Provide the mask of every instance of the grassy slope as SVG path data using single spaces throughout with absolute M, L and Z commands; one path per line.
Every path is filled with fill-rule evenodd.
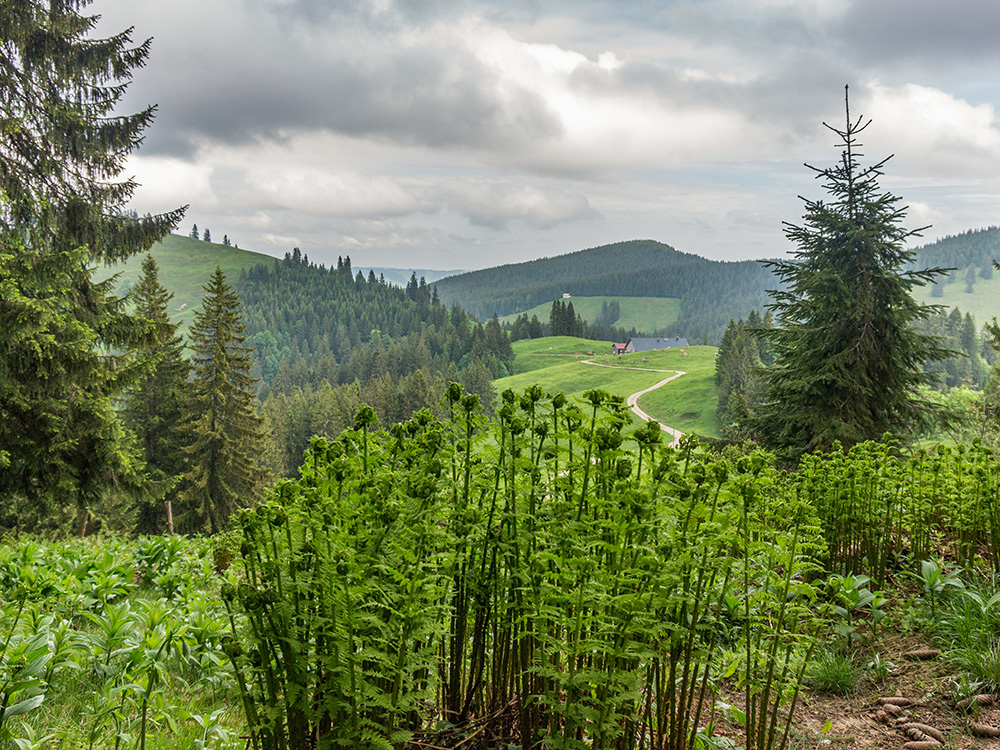
M 714 379 L 717 348 L 705 346 L 692 346 L 685 349 L 686 357 L 679 349 L 624 355 L 620 359 L 626 364 L 640 360 L 644 355 L 651 367 L 682 370 L 687 374 L 664 387 L 643 396 L 639 404 L 645 411 L 659 420 L 686 433 L 691 432 L 704 436 L 719 437 L 719 428 L 715 414 L 718 396 Z
M 513 342 L 512 347 L 515 353 L 514 376 L 575 361 L 609 353 L 611 348 L 611 343 L 563 336 Z M 587 354 L 594 351 L 593 355 Z
M 575 312 L 591 323 L 600 315 L 603 302 L 619 301 L 621 317 L 612 325 L 629 330 L 633 328 L 639 331 L 650 333 L 663 329 L 678 319 L 680 314 L 680 300 L 675 298 L 604 296 L 596 297 L 573 297 L 566 301 L 573 302 Z M 525 311 L 529 319 L 535 314 L 543 323 L 548 321 L 552 303 L 547 302 Z M 513 322 L 518 313 L 501 318 L 502 322 Z
M 171 319 L 187 324 L 193 319 L 194 312 L 200 303 L 203 292 L 202 288 L 209 280 L 217 265 L 221 267 L 231 284 L 239 277 L 241 269 L 248 269 L 257 264 L 274 262 L 272 257 L 258 253 L 194 239 L 178 235 L 169 235 L 149 252 L 158 264 L 160 283 L 175 295 L 170 306 Z M 98 269 L 97 277 L 103 279 L 115 273 L 119 274 L 119 287 L 123 292 L 128 290 L 140 275 L 143 256 L 137 256 L 129 259 L 126 263 Z
M 519 392 L 536 383 L 549 392 L 560 391 L 570 396 L 580 396 L 590 388 L 600 388 L 623 397 L 648 387 L 667 377 L 667 373 L 624 369 L 628 366 L 668 370 L 683 370 L 688 374 L 644 396 L 639 403 L 647 413 L 665 423 L 684 431 L 709 436 L 718 436 L 718 427 L 715 420 L 716 394 L 714 382 L 715 348 L 698 346 L 686 348 L 687 357 L 678 350 L 642 353 L 617 357 L 606 353 L 609 344 L 568 337 L 551 337 L 514 343 L 516 375 L 494 381 L 498 393 L 508 388 Z M 582 363 L 586 359 L 619 368 L 596 367 Z M 585 355 L 588 349 L 596 353 L 592 356 Z
M 970 312 L 979 325 L 995 317 L 1000 317 L 1000 272 L 995 272 L 993 278 L 988 280 L 977 280 L 974 285 L 974 292 L 970 294 L 966 292 L 965 280 L 958 281 L 945 285 L 943 297 L 931 298 L 930 286 L 915 288 L 913 294 L 916 300 L 924 304 L 943 304 L 950 308 L 956 307 L 963 313 Z

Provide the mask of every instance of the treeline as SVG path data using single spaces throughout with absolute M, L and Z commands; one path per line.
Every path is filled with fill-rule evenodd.
M 763 396 L 761 369 L 773 364 L 774 358 L 763 332 L 773 327 L 773 319 L 769 310 L 763 317 L 754 309 L 745 320 L 730 321 L 721 340 L 716 361 L 715 383 L 718 389 L 718 397 L 716 413 L 723 436 L 734 441 L 750 437 L 746 427 L 747 419 Z
M 774 356 L 767 342 L 766 332 L 774 326 L 770 310 L 762 316 L 753 310 L 746 319 L 730 320 L 719 347 L 716 363 L 715 383 L 718 389 L 717 415 L 723 436 L 734 441 L 754 437 L 749 426 L 756 407 L 764 395 L 762 371 L 773 364 Z M 935 390 L 945 394 L 951 389 L 967 388 L 977 391 L 987 388 L 997 357 L 988 326 L 978 327 L 973 315 L 955 308 L 929 316 L 915 326 L 918 333 L 936 337 L 943 349 L 952 352 L 953 356 L 940 359 L 926 359 L 923 364 L 924 372 L 937 374 Z
M 992 260 L 1000 256 L 1000 227 L 994 226 L 982 229 L 971 230 L 955 235 L 945 237 L 916 249 L 916 259 L 912 267 L 923 268 L 934 267 L 953 268 L 960 272 L 974 266 L 980 274 L 984 274 L 981 278 L 990 278 L 992 274 Z
M 540 338 L 546 336 L 572 336 L 601 341 L 625 341 L 640 334 L 633 328 L 627 331 L 612 324 L 620 318 L 620 303 L 616 300 L 602 302 L 602 311 L 598 319 L 590 323 L 576 312 L 571 301 L 554 300 L 551 307 L 548 322 L 544 323 L 534 315 L 529 319 L 526 313 L 517 316 L 509 328 L 510 341 Z
M 742 317 L 748 310 L 762 307 L 767 299 L 767 291 L 778 286 L 775 276 L 756 261 L 719 262 L 680 252 L 664 244 L 652 241 L 632 241 L 595 248 L 557 257 L 487 269 L 440 280 L 437 285 L 443 301 L 459 303 L 472 314 L 485 318 L 495 314 L 505 315 L 530 308 L 566 293 L 576 296 L 635 296 L 676 297 L 682 301 L 678 320 L 663 330 L 648 332 L 654 334 L 700 338 L 706 335 L 713 341 L 719 340 L 730 318 Z
M 925 371 L 940 373 L 939 390 L 966 386 L 978 390 L 982 389 L 989 379 L 990 369 L 996 361 L 996 353 L 990 345 L 988 336 L 980 329 L 971 313 L 962 314 L 958 308 L 953 308 L 949 311 L 943 311 L 924 320 L 917 327 L 920 332 L 938 337 L 946 349 L 955 352 L 955 356 L 943 359 L 926 360 Z
M 508 375 L 514 357 L 507 337 L 497 320 L 484 325 L 471 319 L 458 304 L 447 310 L 425 281 L 413 279 L 404 291 L 369 273 L 368 277 L 352 273 L 350 258 L 339 259 L 336 269 L 313 264 L 296 249 L 282 260 L 252 268 L 242 276 L 239 285 L 250 342 L 256 347 L 262 397 L 272 392 L 287 392 L 291 387 L 319 386 L 324 380 L 336 385 L 386 376 L 398 379 L 417 371 L 443 372 L 468 369 L 476 360 L 495 378 Z
M 457 303 L 446 309 L 433 287 L 413 276 L 404 290 L 369 272 L 367 276 L 352 269 L 350 258 L 339 258 L 336 268 L 312 264 L 297 248 L 272 264 L 256 266 L 243 274 L 239 284 L 249 342 L 255 347 L 259 394 L 269 429 L 268 463 L 277 476 L 293 475 L 312 434 L 337 434 L 349 426 L 362 403 L 372 406 L 381 425 L 404 420 L 423 407 L 439 413 L 441 396 L 449 382 L 458 382 L 488 405 L 494 400 L 492 380 L 511 374 L 514 356 L 507 333 L 494 316 L 484 324 L 473 320 Z

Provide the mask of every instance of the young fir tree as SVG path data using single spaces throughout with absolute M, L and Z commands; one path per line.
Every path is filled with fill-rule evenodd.
M 91 36 L 98 17 L 82 14 L 89 1 L 15 0 L 4 4 L 0 17 L 0 119 L 4 124 L 0 149 L 0 329 L 0 522 L 0 526 L 62 526 L 87 507 L 96 507 L 111 494 L 136 485 L 137 473 L 131 444 L 119 425 L 114 404 L 142 372 L 136 346 L 152 334 L 147 323 L 131 314 L 125 303 L 113 293 L 115 280 L 95 284 L 92 271 L 99 262 L 117 261 L 148 249 L 175 226 L 184 209 L 153 216 L 129 216 L 122 209 L 137 185 L 130 179 L 119 179 L 127 155 L 137 147 L 154 114 L 152 106 L 134 114 L 117 113 L 133 70 L 144 64 L 150 42 L 133 45 L 128 31 L 102 40 Z
M 193 380 L 191 387 L 194 440 L 189 450 L 192 467 L 186 481 L 183 518 L 184 530 L 213 533 L 227 528 L 230 514 L 238 508 L 248 506 L 256 500 L 265 478 L 260 459 L 263 453 L 263 421 L 258 412 L 253 388 L 251 347 L 245 345 L 246 337 L 238 295 L 226 283 L 221 267 L 217 267 L 210 281 L 204 288 L 205 294 L 190 331 L 191 340 Z
M 188 463 L 185 449 L 190 442 L 184 399 L 190 367 L 184 358 L 182 337 L 178 334 L 179 324 L 170 322 L 167 311 L 171 296 L 158 280 L 158 268 L 152 256 L 145 256 L 142 265 L 142 272 L 132 292 L 136 314 L 152 323 L 156 332 L 155 338 L 144 351 L 148 370 L 126 396 L 123 412 L 124 422 L 136 437 L 142 454 L 149 488 L 148 495 L 139 502 L 135 528 L 141 534 L 161 533 L 166 527 L 162 500 L 175 500 L 180 479 L 187 471 Z
M 940 308 L 920 305 L 911 296 L 912 287 L 930 283 L 943 274 L 942 269 L 904 270 L 915 257 L 903 244 L 918 232 L 901 227 L 905 212 L 897 197 L 882 191 L 877 183 L 887 159 L 865 168 L 858 163 L 858 136 L 869 123 L 851 119 L 848 104 L 846 126 L 843 130 L 826 125 L 842 139 L 842 154 L 839 163 L 828 169 L 811 168 L 824 179 L 829 202 L 807 200 L 802 225 L 787 225 L 786 234 L 798 247 L 793 260 L 767 262 L 786 288 L 772 293 L 776 327 L 766 332 L 776 360 L 765 374 L 766 399 L 760 408 L 757 426 L 762 439 L 793 457 L 815 449 L 830 449 L 836 440 L 847 446 L 869 439 L 880 439 L 886 431 L 904 437 L 934 414 L 935 408 L 918 394 L 918 387 L 935 379 L 935 374 L 923 372 L 923 361 L 947 356 L 936 337 L 918 333 L 913 326 Z

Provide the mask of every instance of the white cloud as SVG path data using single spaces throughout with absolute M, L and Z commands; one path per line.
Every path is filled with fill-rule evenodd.
M 818 198 L 822 190 L 800 163 L 824 166 L 836 159 L 835 140 L 820 122 L 841 123 L 843 84 L 852 85 L 852 110 L 875 119 L 864 135 L 866 162 L 895 153 L 883 181 L 912 205 L 908 225 L 925 224 L 949 233 L 994 223 L 1000 179 L 992 174 L 1000 156 L 998 57 L 989 35 L 997 4 L 972 0 L 959 15 L 933 0 L 920 0 L 897 27 L 896 16 L 909 10 L 906 0 L 886 0 L 885 7 L 856 0 L 574 0 L 502 2 L 495 0 L 176 0 L 173 4 L 93 0 L 107 34 L 135 24 L 136 38 L 155 37 L 149 65 L 137 72 L 123 111 L 157 101 L 161 105 L 143 151 L 128 164 L 142 185 L 132 207 L 155 212 L 190 202 L 187 219 L 250 247 L 280 254 L 296 244 L 316 259 L 363 247 L 356 265 L 435 258 L 440 267 L 473 267 L 636 237 L 655 237 L 683 249 L 719 257 L 774 256 L 787 249 L 779 221 L 800 215 L 799 194 Z M 946 48 L 932 43 L 942 22 L 952 24 Z M 961 49 L 975 25 L 975 66 Z
M 401 215 L 417 211 L 419 204 L 415 197 L 397 182 L 387 177 L 331 172 L 319 168 L 283 167 L 272 165 L 248 168 L 246 176 L 248 186 L 281 207 L 314 214 L 344 217 L 368 217 Z
M 196 204 L 210 210 L 217 208 L 219 201 L 212 188 L 211 182 L 214 168 L 210 162 L 191 163 L 183 160 L 167 157 L 145 157 L 140 154 L 134 154 L 129 157 L 124 174 L 133 175 L 140 185 L 133 198 L 131 205 L 140 212 L 158 213 L 185 204 Z
M 872 127 L 862 135 L 870 155 L 875 158 L 874 148 L 897 153 L 892 165 L 905 167 L 907 172 L 932 173 L 942 176 L 988 176 L 996 173 L 996 165 L 1000 157 L 1000 122 L 993 104 L 975 105 L 939 89 L 913 83 L 897 87 L 882 86 L 876 83 L 870 86 L 863 114 L 872 118 Z

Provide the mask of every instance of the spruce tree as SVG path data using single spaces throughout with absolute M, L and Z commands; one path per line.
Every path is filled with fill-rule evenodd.
M 252 347 L 248 346 L 238 296 L 225 281 L 224 273 L 217 267 L 210 281 L 204 288 L 205 294 L 190 331 L 191 338 L 193 381 L 191 385 L 194 441 L 189 451 L 192 468 L 187 478 L 184 501 L 183 526 L 185 530 L 214 533 L 227 528 L 230 514 L 238 508 L 250 505 L 256 501 L 264 480 L 260 459 L 263 453 L 263 421 L 258 413 L 253 386 L 256 381 L 251 377 Z
M 179 324 L 170 322 L 167 310 L 172 295 L 159 283 L 156 260 L 147 255 L 142 262 L 142 272 L 132 292 L 136 314 L 154 325 L 156 336 L 143 351 L 147 366 L 146 373 L 127 395 L 123 412 L 125 424 L 136 437 L 145 466 L 149 490 L 139 504 L 135 527 L 137 533 L 148 534 L 161 533 L 165 528 L 165 515 L 161 500 L 175 500 L 180 479 L 187 471 L 187 456 L 185 449 L 191 440 L 185 423 L 187 414 L 183 400 L 186 391 L 189 366 L 184 357 L 182 337 L 178 333 Z
M 140 217 L 123 211 L 137 184 L 120 176 L 127 155 L 137 147 L 154 114 L 153 106 L 132 114 L 117 113 L 133 70 L 145 63 L 150 41 L 133 46 L 128 30 L 103 40 L 90 36 L 99 18 L 82 14 L 89 1 L 11 0 L 0 13 L 0 120 L 4 124 L 0 150 L 0 328 L 0 514 L 0 525 L 26 527 L 42 524 L 62 526 L 86 506 L 99 513 L 98 505 L 112 493 L 136 486 L 134 455 L 113 408 L 123 392 L 142 372 L 136 347 L 153 333 L 113 292 L 115 282 L 94 283 L 93 270 L 99 262 L 117 261 L 148 249 L 175 226 L 184 210 Z
M 786 235 L 798 246 L 792 260 L 767 262 L 786 288 L 772 293 L 776 327 L 765 332 L 776 359 L 765 375 L 766 396 L 757 425 L 764 440 L 792 457 L 816 449 L 830 449 L 837 440 L 846 447 L 868 439 L 880 439 L 886 431 L 904 437 L 935 414 L 935 408 L 918 394 L 918 387 L 933 381 L 936 375 L 922 371 L 924 360 L 948 357 L 936 337 L 918 333 L 913 326 L 940 308 L 917 304 L 911 295 L 912 287 L 931 283 L 945 272 L 941 269 L 905 270 L 915 257 L 903 244 L 919 232 L 901 227 L 906 212 L 895 195 L 882 191 L 878 182 L 888 158 L 866 168 L 859 165 L 858 136 L 870 122 L 851 119 L 848 103 L 845 129 L 826 126 L 841 138 L 842 155 L 838 164 L 825 170 L 811 167 L 824 181 L 829 201 L 806 200 L 802 225 L 786 225 Z

